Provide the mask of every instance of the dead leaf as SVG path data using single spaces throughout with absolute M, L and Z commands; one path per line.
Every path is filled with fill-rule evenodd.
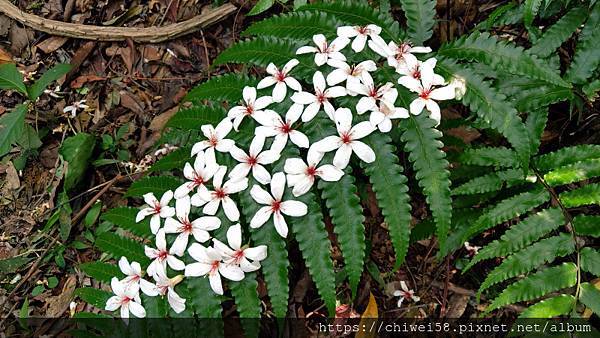
M 11 42 L 11 52 L 15 55 L 21 55 L 26 47 L 29 46 L 30 42 L 34 40 L 34 32 L 29 29 L 21 27 L 15 22 L 10 29 L 9 38 Z
M 446 318 L 460 318 L 464 313 L 468 304 L 468 301 L 470 297 L 469 295 L 465 295 L 456 293 L 453 294 L 449 300 L 449 306 L 448 310 L 446 314 Z
M 81 65 L 87 58 L 91 52 L 95 49 L 96 43 L 95 41 L 88 41 L 81 46 L 75 53 L 72 58 L 70 63 L 72 66 L 72 68 L 66 76 L 65 79 L 69 79 L 73 77 L 73 75 L 77 73 Z M 58 81 L 61 86 L 63 82 L 64 84 L 64 79 Z
M 45 300 L 48 307 L 46 314 L 46 316 L 54 318 L 60 317 L 68 308 L 71 301 L 72 301 L 74 292 L 76 287 L 76 275 L 70 275 L 67 279 L 59 295 L 53 297 L 49 297 Z
M 11 19 L 4 15 L 0 14 L 0 36 L 5 36 L 7 35 L 12 24 L 12 23 Z
M 458 138 L 462 140 L 467 144 L 471 143 L 473 141 L 481 136 L 481 135 L 476 129 L 463 126 L 462 126 L 454 128 L 450 129 L 449 128 L 446 132 L 447 134 Z
M 153 131 L 154 132 L 158 132 L 162 131 L 162 130 L 170 118 L 177 112 L 179 108 L 176 106 L 154 117 L 150 124 L 149 129 Z
M 2 48 L 0 48 L 0 64 L 9 63 L 14 63 L 13 58 L 12 60 L 12 55 L 7 51 Z
M 367 307 L 363 313 L 360 320 L 359 327 L 370 328 L 372 327 L 374 321 L 378 319 L 378 312 L 377 303 L 372 293 L 370 293 L 369 297 L 369 301 Z M 366 329 L 368 330 L 361 330 L 356 334 L 355 338 L 366 338 L 375 337 L 377 332 L 374 330 Z
M 9 162 L 7 167 L 6 168 L 6 184 L 5 186 L 7 189 L 14 190 L 18 189 L 20 186 L 20 181 L 18 173 L 12 162 Z
M 82 75 L 76 78 L 72 81 L 71 80 L 70 86 L 71 88 L 76 89 L 83 87 L 86 83 L 91 82 L 106 80 L 108 78 L 91 74 L 87 74 L 89 75 Z
M 144 108 L 142 102 L 136 97 L 131 93 L 126 91 L 121 91 L 119 92 L 120 96 L 120 102 L 121 106 L 122 106 L 129 109 L 137 114 L 142 115 L 144 115 Z
M 55 36 L 53 36 L 37 44 L 36 47 L 43 51 L 44 53 L 48 54 L 53 52 L 57 50 L 65 44 L 68 39 L 67 37 Z

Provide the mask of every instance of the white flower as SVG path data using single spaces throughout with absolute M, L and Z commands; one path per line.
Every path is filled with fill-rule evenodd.
M 430 112 L 430 117 L 436 121 L 439 125 L 441 119 L 440 108 L 436 101 L 437 100 L 447 100 L 455 98 L 455 87 L 450 85 L 434 89 L 433 86 L 442 84 L 440 78 L 436 77 L 432 68 L 422 63 L 421 72 L 421 81 L 417 80 L 410 76 L 404 76 L 399 79 L 398 82 L 412 91 L 418 94 L 418 96 L 410 105 L 410 111 L 412 115 L 419 115 L 425 106 Z
M 339 181 L 344 174 L 344 172 L 336 167 L 328 164 L 317 167 L 318 164 L 323 157 L 323 153 L 309 150 L 307 158 L 307 165 L 301 158 L 288 158 L 285 163 L 284 170 L 287 174 L 287 182 L 289 187 L 293 187 L 292 194 L 297 197 L 303 195 L 312 187 L 317 176 L 326 181 L 332 182 L 335 181 Z
M 261 227 L 273 214 L 273 219 L 276 231 L 283 237 L 287 237 L 288 228 L 285 220 L 283 214 L 295 217 L 299 217 L 307 214 L 307 205 L 301 202 L 293 200 L 282 201 L 286 180 L 285 176 L 283 172 L 279 172 L 274 174 L 270 184 L 271 195 L 257 184 L 253 186 L 250 193 L 254 200 L 260 204 L 266 205 L 258 210 L 250 222 L 250 227 L 255 228 Z
M 470 257 L 472 257 L 478 254 L 479 249 L 481 249 L 481 247 L 472 245 L 468 242 L 465 242 L 464 245 L 465 249 L 467 250 L 469 258 Z
M 298 54 L 315 53 L 314 60 L 315 64 L 319 66 L 324 65 L 330 59 L 335 59 L 345 61 L 346 59 L 344 55 L 340 51 L 351 41 L 347 38 L 343 37 L 338 37 L 329 44 L 323 34 L 313 35 L 313 41 L 317 47 L 307 46 L 300 47 L 295 53 Z
M 275 137 L 271 147 L 271 149 L 280 152 L 285 148 L 288 138 L 297 146 L 301 148 L 308 148 L 309 144 L 309 139 L 305 134 L 295 129 L 294 130 L 294 125 L 299 119 L 303 111 L 303 105 L 294 103 L 287 112 L 285 116 L 285 122 L 278 113 L 270 110 L 265 110 L 264 118 L 256 119 L 262 126 L 258 126 L 255 130 L 256 135 L 260 135 L 263 137 Z M 265 182 L 261 182 L 263 184 L 267 184 Z
M 247 86 L 243 90 L 243 101 L 242 105 L 231 108 L 228 112 L 228 118 L 233 120 L 233 128 L 237 131 L 242 121 L 245 116 L 254 116 L 254 114 L 258 114 L 262 113 L 262 109 L 266 108 L 269 105 L 273 102 L 273 98 L 269 96 L 264 96 L 257 99 L 257 95 L 256 88 Z
M 350 38 L 355 37 L 352 43 L 351 47 L 355 52 L 359 52 L 363 50 L 369 36 L 377 35 L 378 36 L 381 32 L 381 27 L 371 24 L 364 26 L 343 26 L 337 28 L 337 35 L 341 37 Z
M 235 166 L 230 172 L 228 176 L 235 180 L 246 178 L 251 170 L 254 178 L 259 182 L 263 184 L 268 184 L 271 179 L 271 175 L 265 168 L 263 165 L 270 164 L 276 161 L 280 158 L 280 150 L 269 150 L 263 151 L 263 147 L 265 142 L 265 137 L 261 135 L 256 135 L 251 142 L 249 149 L 248 154 L 238 147 L 233 147 L 230 152 L 231 156 L 240 163 Z
M 296 91 L 301 91 L 302 89 L 301 84 L 294 78 L 289 76 L 289 72 L 300 62 L 296 59 L 292 59 L 285 64 L 282 70 L 279 70 L 272 62 L 267 66 L 266 70 L 271 76 L 266 77 L 258 83 L 257 88 L 261 89 L 275 85 L 272 92 L 272 98 L 274 102 L 282 102 L 287 94 L 287 87 L 288 87 Z
M 404 300 L 412 301 L 416 303 L 420 300 L 420 297 L 416 296 L 415 297 L 414 290 L 409 290 L 405 281 L 400 281 L 401 286 L 402 290 L 395 290 L 393 294 L 396 297 L 400 297 L 397 304 L 398 307 L 402 307 L 401 306 Z
M 365 162 L 370 163 L 375 160 L 375 154 L 369 146 L 358 140 L 368 135 L 374 131 L 375 127 L 368 121 L 361 122 L 352 127 L 352 114 L 350 110 L 346 108 L 340 108 L 335 111 L 335 121 L 339 136 L 329 136 L 313 144 L 308 152 L 315 151 L 323 153 L 338 149 L 337 150 L 333 160 L 333 164 L 340 169 L 344 169 L 348 164 L 353 151 L 359 158 Z
M 316 71 L 313 76 L 314 94 L 307 92 L 297 92 L 292 95 L 291 100 L 296 103 L 304 105 L 308 105 L 302 115 L 302 121 L 307 122 L 313 119 L 323 104 L 325 112 L 332 120 L 335 109 L 333 106 L 328 100 L 332 98 L 340 97 L 346 95 L 346 88 L 339 86 L 331 87 L 326 89 L 326 82 L 324 76 L 320 71 Z
M 210 156 L 214 158 L 214 153 L 215 149 L 220 152 L 228 152 L 235 143 L 233 140 L 225 138 L 232 129 L 232 125 L 231 121 L 227 119 L 223 119 L 216 127 L 207 124 L 200 127 L 203 134 L 207 139 L 196 143 L 192 148 L 191 155 L 193 156 L 206 149 L 206 156 Z
M 387 61 L 390 66 L 397 68 L 406 62 L 406 57 L 413 57 L 412 53 L 428 53 L 432 51 L 430 47 L 414 47 L 408 42 L 403 42 L 399 45 L 392 41 L 387 44 L 385 42 L 381 37 L 374 35 L 368 43 L 369 47 L 375 52 L 382 56 L 387 58 Z
M 126 276 L 121 282 L 126 288 L 139 286 L 144 293 L 149 295 L 149 293 L 152 288 L 152 283 L 149 282 L 142 278 L 142 273 L 140 264 L 137 262 L 133 262 L 129 263 L 128 259 L 125 257 L 121 257 L 118 263 L 118 265 L 122 273 L 126 275 Z
M 242 234 L 240 224 L 236 224 L 229 227 L 227 235 L 228 246 L 216 239 L 213 239 L 214 247 L 222 255 L 224 264 L 241 266 L 239 267 L 245 272 L 250 272 L 258 270 L 261 266 L 259 262 L 267 257 L 267 245 L 260 245 L 256 247 L 250 247 L 246 246 L 242 247 Z
M 89 108 L 89 106 L 85 104 L 86 100 L 85 99 L 73 103 L 72 105 L 66 106 L 63 110 L 64 113 L 69 113 L 72 118 L 75 118 L 78 110 L 84 110 Z
M 328 61 L 328 65 L 337 69 L 335 69 L 327 75 L 327 85 L 333 86 L 346 81 L 346 85 L 347 93 L 352 96 L 358 95 L 354 92 L 350 88 L 352 84 L 359 83 L 362 81 L 364 75 L 377 69 L 375 62 L 371 60 L 367 60 L 351 66 L 344 61 L 336 60 L 333 59 Z
M 184 177 L 189 180 L 189 181 L 181 185 L 175 190 L 174 195 L 175 199 L 180 199 L 186 196 L 195 189 L 206 184 L 213 176 L 219 167 L 213 155 L 215 154 L 210 152 L 208 154 L 202 151 L 197 153 L 193 166 L 186 162 L 183 171 Z
M 224 213 L 230 221 L 235 222 L 239 220 L 240 213 L 234 201 L 228 196 L 230 195 L 245 190 L 248 185 L 248 178 L 232 178 L 228 181 L 224 183 L 223 182 L 227 167 L 221 166 L 214 175 L 213 182 L 213 191 L 209 191 L 205 186 L 200 187 L 197 194 L 199 197 L 196 201 L 192 198 L 192 205 L 199 206 L 204 205 L 203 209 L 203 213 L 209 215 L 215 215 L 217 212 L 222 201 Z
M 466 80 L 462 77 L 458 76 L 454 76 L 451 80 L 449 85 L 454 87 L 455 91 L 455 99 L 459 100 L 463 97 L 466 92 L 467 88 L 466 87 Z
M 146 316 L 146 312 L 141 303 L 139 295 L 139 289 L 136 285 L 128 288 L 115 277 L 113 277 L 111 281 L 111 290 L 116 295 L 111 297 L 106 301 L 105 310 L 114 311 L 120 308 L 120 316 L 125 319 L 129 318 L 129 313 L 130 313 L 139 318 L 143 318 Z
M 366 112 L 377 108 L 377 104 L 380 100 L 384 100 L 388 102 L 388 105 L 393 105 L 398 95 L 397 89 L 393 87 L 393 84 L 389 82 L 380 87 L 376 87 L 371 76 L 367 72 L 363 77 L 362 83 L 356 82 L 351 83 L 349 87 L 350 91 L 363 95 L 357 103 L 356 108 L 358 114 L 362 114 Z
M 437 63 L 437 59 L 431 58 L 423 62 L 419 61 L 412 55 L 408 54 L 405 58 L 405 62 L 397 68 L 397 72 L 402 75 L 406 76 L 411 77 L 417 80 L 421 80 L 421 74 L 422 70 L 426 68 L 430 69 L 434 69 Z M 443 77 L 439 75 L 434 73 L 433 76 L 433 82 L 436 84 L 442 84 L 446 82 Z
M 176 213 L 177 219 L 171 218 L 167 218 L 165 222 L 164 230 L 166 234 L 179 233 L 172 245 L 171 252 L 176 255 L 181 257 L 187 248 L 189 235 L 193 235 L 195 240 L 199 242 L 206 242 L 210 237 L 208 231 L 214 230 L 220 227 L 221 223 L 220 219 L 218 217 L 210 216 L 206 216 L 198 218 L 192 221 L 189 220 L 190 207 L 191 203 L 189 195 L 177 200 L 176 201 Z
M 177 275 L 176 277 L 169 279 L 166 275 L 161 272 L 154 276 L 153 277 L 156 283 L 157 284 L 152 285 L 153 289 L 153 294 L 148 296 L 167 295 L 167 299 L 169 304 L 173 310 L 177 313 L 182 313 L 185 309 L 185 304 L 186 300 L 179 296 L 175 291 L 174 287 L 183 280 L 183 275 Z
M 221 280 L 221 275 L 230 280 L 235 281 L 241 281 L 244 277 L 244 273 L 240 267 L 235 265 L 229 265 L 222 262 L 223 257 L 221 255 L 217 250 L 211 247 L 206 248 L 196 242 L 189 247 L 188 252 L 193 259 L 197 261 L 197 263 L 192 263 L 187 265 L 185 271 L 185 276 L 195 277 L 204 276 L 208 274 L 211 287 L 216 294 L 223 295 L 223 290 Z
M 377 126 L 381 132 L 386 133 L 390 131 L 392 127 L 392 123 L 391 120 L 394 119 L 409 118 L 409 114 L 407 109 L 399 107 L 395 107 L 395 102 L 397 98 L 398 94 L 397 90 L 393 89 L 395 90 L 385 98 L 379 101 L 379 105 L 371 111 L 370 117 L 370 121 L 373 126 Z
M 150 225 L 152 233 L 156 234 L 160 227 L 160 218 L 166 218 L 174 216 L 176 210 L 172 207 L 168 206 L 169 203 L 173 197 L 173 192 L 170 190 L 163 194 L 160 201 L 157 200 L 153 193 L 149 193 L 142 195 L 148 207 L 142 209 L 137 213 L 136 218 L 136 223 L 141 221 L 148 216 L 151 215 Z
M 173 248 L 167 251 L 166 244 L 167 246 L 164 229 L 160 229 L 156 235 L 156 249 L 146 246 L 145 247 L 145 253 L 147 257 L 153 260 L 148 267 L 147 270 L 148 275 L 154 276 L 158 273 L 162 273 L 166 274 L 166 269 L 167 263 L 173 270 L 182 270 L 185 268 L 185 264 L 180 260 L 174 256 Z

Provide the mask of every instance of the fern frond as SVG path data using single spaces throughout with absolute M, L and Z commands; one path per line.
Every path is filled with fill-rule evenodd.
M 433 33 L 433 27 L 435 23 L 436 7 L 436 0 L 400 0 L 401 5 L 406 17 L 406 23 L 408 27 L 408 37 L 410 41 L 417 45 L 421 45 L 431 37 Z
M 516 97 L 515 106 L 518 111 L 527 112 L 548 106 L 555 103 L 570 100 L 574 97 L 572 90 L 568 88 L 557 86 L 547 85 L 545 86 L 539 86 L 527 91 L 523 91 Z
M 531 271 L 542 264 L 552 262 L 558 257 L 563 257 L 575 251 L 575 244 L 571 235 L 566 232 L 560 235 L 547 238 L 533 244 L 511 255 L 507 258 L 489 274 L 479 288 L 478 295 L 491 286 L 517 276 Z
M 452 195 L 464 195 L 477 194 L 497 191 L 503 188 L 504 184 L 509 187 L 526 182 L 524 180 L 522 171 L 517 169 L 508 169 L 503 171 L 493 172 L 483 176 L 477 177 L 462 184 L 452 190 Z
M 564 224 L 564 217 L 560 209 L 554 208 L 552 209 L 546 209 L 540 212 L 530 216 L 513 226 L 502 235 L 500 239 L 492 242 L 481 249 L 463 270 L 466 271 L 479 262 L 496 257 L 506 256 L 510 253 L 520 250 Z
M 518 165 L 518 162 L 515 151 L 504 147 L 481 147 L 479 148 L 473 148 L 467 149 L 460 155 L 460 162 L 469 165 L 485 166 L 504 167 L 514 167 Z
M 238 311 L 241 319 L 240 320 L 244 329 L 244 332 L 247 337 L 256 337 L 259 333 L 259 323 L 255 320 L 261 317 L 261 301 L 257 292 L 258 285 L 256 278 L 256 273 L 246 273 L 244 279 L 238 282 L 234 282 L 230 284 L 230 289 L 235 301 L 237 311 Z
M 337 34 L 335 27 L 339 26 L 336 19 L 330 14 L 322 12 L 310 11 L 297 11 L 293 12 L 277 15 L 267 19 L 254 23 L 241 34 L 243 36 L 268 36 L 280 38 L 294 39 L 302 41 L 310 41 L 315 34 L 324 34 L 327 38 L 335 37 Z
M 510 1 L 509 3 L 499 6 L 483 21 L 478 24 L 475 28 L 477 30 L 489 30 L 494 27 L 497 27 L 507 25 L 512 25 L 522 21 L 523 15 L 523 8 L 515 3 Z
M 581 7 L 575 7 L 568 12 L 557 22 L 549 28 L 543 34 L 528 51 L 529 53 L 537 55 L 543 58 L 549 56 L 569 38 L 587 18 L 588 14 L 588 10 Z
M 539 59 L 524 52 L 523 48 L 515 45 L 503 40 L 499 40 L 488 33 L 483 33 L 475 32 L 470 35 L 444 45 L 438 50 L 438 55 L 448 57 L 459 60 L 474 61 L 480 62 L 491 66 L 498 71 L 506 71 L 510 73 L 544 81 L 558 86 L 570 88 L 572 86 L 563 80 L 556 72 L 546 66 Z
M 209 100 L 217 102 L 227 101 L 228 102 L 236 102 L 242 99 L 242 91 L 245 86 L 256 86 L 258 79 L 244 75 L 235 73 L 230 73 L 228 74 L 214 77 L 202 83 L 195 87 L 188 93 L 184 99 L 186 101 L 198 102 L 202 100 Z
M 541 6 L 542 0 L 525 0 L 523 4 L 524 10 L 523 17 L 526 28 L 527 27 L 531 26 L 536 15 L 538 14 L 540 6 Z
M 544 179 L 550 186 L 556 186 L 586 180 L 595 177 L 600 176 L 600 158 L 596 159 L 592 159 L 578 162 L 565 166 L 561 167 L 557 169 L 549 172 L 544 175 Z
M 531 149 L 531 154 L 537 154 L 541 143 L 541 139 L 548 120 L 548 108 L 543 108 L 539 109 L 534 109 L 530 110 L 525 123 L 528 131 Z
M 592 76 L 594 71 L 600 63 L 600 51 L 597 47 L 597 42 L 600 38 L 600 3 L 597 3 L 592 7 L 590 15 L 585 24 L 580 34 L 573 60 L 565 75 L 566 79 L 578 84 L 584 84 L 588 78 Z
M 600 79 L 596 79 L 583 85 L 582 90 L 585 95 L 590 102 L 595 102 L 598 98 L 598 97 L 600 90 Z
M 355 179 L 349 167 L 345 171 L 345 175 L 337 182 L 333 182 L 319 181 L 318 186 L 322 191 L 322 199 L 324 200 L 329 212 L 343 257 L 352 293 L 354 297 L 364 268 L 365 249 L 366 245 L 365 240 L 365 230 L 364 223 L 365 219 L 355 183 Z
M 399 164 L 399 160 L 396 154 L 396 149 L 388 135 L 383 134 L 379 135 L 372 135 L 364 140 L 374 151 L 376 155 L 376 160 L 369 164 L 363 163 L 363 168 L 371 184 L 389 232 L 396 256 L 396 261 L 395 266 L 399 267 L 404 261 L 408 248 L 410 236 L 411 212 L 410 197 L 408 193 L 407 179 L 404 173 L 404 168 Z
M 578 215 L 573 218 L 573 225 L 577 234 L 582 235 L 596 237 L 600 237 L 600 216 L 584 215 Z
M 507 305 L 538 298 L 548 293 L 575 285 L 577 281 L 577 266 L 572 263 L 564 263 L 558 266 L 551 267 L 528 276 L 521 280 L 510 285 L 496 298 L 492 302 L 486 309 L 484 313 L 488 313 L 493 310 Z
M 581 292 L 580 295 L 579 300 L 590 309 L 591 309 L 593 313 L 598 314 L 600 313 L 600 291 L 594 284 L 588 283 L 582 283 L 580 287 Z
M 405 149 L 409 154 L 409 159 L 413 164 L 419 185 L 422 188 L 436 224 L 436 233 L 441 248 L 444 248 L 445 243 L 451 223 L 452 213 L 449 173 L 448 168 L 449 164 L 445 154 L 442 150 L 443 144 L 439 140 L 442 135 L 435 127 L 436 122 L 423 114 L 401 121 L 401 125 L 404 130 L 401 138 L 405 143 Z
M 89 262 L 80 264 L 79 267 L 84 273 L 93 278 L 101 282 L 109 283 L 114 276 L 120 278 L 124 276 L 123 275 L 118 266 L 114 264 L 105 263 L 101 262 Z
M 191 151 L 191 147 L 182 147 L 168 154 L 162 158 L 157 161 L 150 167 L 149 172 L 153 172 L 168 171 L 175 169 L 180 169 L 184 167 L 186 162 L 192 162 Z
M 568 314 L 572 310 L 576 300 L 574 296 L 566 294 L 562 294 L 554 297 L 548 298 L 528 307 L 519 315 L 519 319 L 526 318 L 554 318 L 558 316 Z
M 217 125 L 227 114 L 224 108 L 220 106 L 202 105 L 196 105 L 187 109 L 181 109 L 167 122 L 166 127 L 177 128 L 183 130 L 198 130 L 202 125 L 206 124 Z
M 600 204 L 600 183 L 593 183 L 574 190 L 560 193 L 559 198 L 562 203 L 565 207 L 570 208 L 593 204 Z
M 578 162 L 590 159 L 596 159 L 600 158 L 600 145 L 586 144 L 588 145 L 580 145 L 562 148 L 556 151 L 539 156 L 535 161 L 536 168 L 541 172 L 547 172 L 553 169 L 558 168 Z
M 596 276 L 600 276 L 600 251 L 589 247 L 584 247 L 580 252 L 581 266 L 581 270 L 589 272 Z
M 149 260 L 144 253 L 144 246 L 139 242 L 128 238 L 122 237 L 114 233 L 106 232 L 100 235 L 96 238 L 95 245 L 97 247 L 102 251 L 111 254 L 116 260 L 123 256 L 127 257 L 131 261 L 135 261 L 139 263 L 143 266 L 147 266 L 149 264 Z
M 79 288 L 75 290 L 74 295 L 79 297 L 87 303 L 88 303 L 99 309 L 104 309 L 106 305 L 106 301 L 114 295 L 107 291 L 92 287 L 82 287 L 84 288 Z
M 137 181 L 133 182 L 132 184 L 123 197 L 140 197 L 147 193 L 155 193 L 156 198 L 160 199 L 160 196 L 169 190 L 173 190 L 173 191 L 183 183 L 180 179 L 174 177 L 166 176 L 153 176 L 151 177 L 146 177 Z
M 186 278 L 182 283 L 187 290 L 189 296 L 189 305 L 193 310 L 196 315 L 200 318 L 221 318 L 222 311 L 221 302 L 221 297 L 213 292 L 210 286 L 208 278 Z
M 101 219 L 112 223 L 123 229 L 128 231 L 137 236 L 144 238 L 149 238 L 152 236 L 149 218 L 147 218 L 139 222 L 139 223 L 135 221 L 139 209 L 130 207 L 117 207 L 119 208 L 114 208 L 107 211 L 101 215 Z

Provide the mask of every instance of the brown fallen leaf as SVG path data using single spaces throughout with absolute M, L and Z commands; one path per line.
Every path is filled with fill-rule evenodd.
M 159 132 L 163 130 L 166 124 L 169 120 L 170 118 L 174 116 L 177 111 L 179 110 L 179 106 L 172 107 L 174 108 L 169 109 L 153 118 L 153 119 L 150 124 L 149 129 L 153 131 L 154 132 Z
M 369 296 L 369 301 L 367 307 L 363 313 L 359 324 L 359 328 L 368 328 L 365 330 L 359 330 L 355 336 L 355 338 L 362 338 L 375 337 L 377 332 L 376 330 L 369 330 L 372 326 L 374 321 L 378 320 L 378 309 L 376 300 L 371 292 Z
M 71 80 L 70 86 L 71 88 L 76 89 L 83 87 L 86 83 L 91 82 L 106 80 L 108 78 L 106 77 L 90 74 L 86 75 L 82 75 L 76 78 L 72 81 Z
M 121 106 L 122 106 L 129 109 L 137 114 L 142 115 L 140 116 L 144 115 L 145 111 L 143 105 L 143 103 L 135 96 L 131 93 L 123 90 L 119 92 L 120 96 L 120 102 Z
M 48 307 L 46 312 L 46 316 L 54 318 L 60 317 L 69 307 L 70 302 L 72 301 L 74 292 L 76 287 L 76 275 L 70 275 L 65 282 L 61 291 L 59 295 L 53 297 L 49 297 L 45 300 Z
M 29 29 L 21 27 L 15 22 L 12 26 L 9 33 L 11 44 L 11 52 L 15 55 L 21 55 L 24 53 L 24 49 L 34 40 L 34 32 Z
M 14 63 L 12 56 L 9 52 L 1 48 L 0 49 L 0 64 L 9 63 Z
M 18 189 L 21 186 L 20 181 L 18 173 L 12 162 L 9 162 L 7 167 L 6 168 L 6 184 L 5 186 L 7 189 L 14 190 Z
M 65 44 L 68 39 L 67 37 L 55 36 L 53 36 L 37 44 L 36 47 L 43 51 L 44 53 L 48 54 L 53 52 L 57 50 Z
M 446 314 L 446 318 L 460 318 L 464 313 L 467 307 L 470 296 L 462 294 L 455 293 L 450 297 L 449 302 L 449 306 L 448 310 Z

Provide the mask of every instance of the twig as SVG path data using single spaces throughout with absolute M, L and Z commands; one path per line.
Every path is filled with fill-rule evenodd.
M 13 19 L 27 26 L 39 31 L 45 32 L 49 34 L 84 39 L 100 41 L 123 41 L 127 39 L 131 39 L 137 42 L 156 43 L 167 41 L 195 31 L 218 21 L 236 11 L 236 7 L 229 3 L 205 12 L 185 21 L 161 27 L 147 27 L 143 28 L 131 27 L 119 27 L 101 26 L 77 24 L 47 19 L 24 12 L 7 0 L 0 0 L 0 12 Z

